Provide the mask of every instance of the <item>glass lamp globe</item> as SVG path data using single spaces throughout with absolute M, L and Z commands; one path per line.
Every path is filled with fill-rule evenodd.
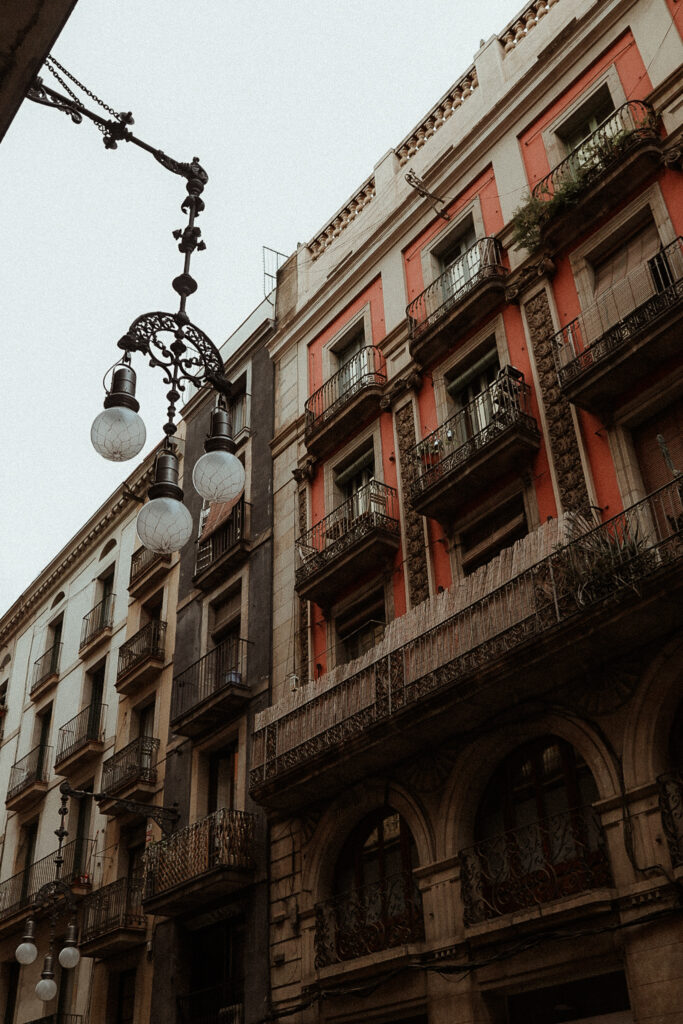
M 57 991 L 57 986 L 55 982 L 52 978 L 42 978 L 37 984 L 35 990 L 37 996 L 44 1002 L 50 1001 L 55 998 Z
M 60 952 L 58 959 L 61 966 L 66 969 L 71 969 L 76 967 L 80 960 L 80 954 L 78 948 L 72 945 L 65 945 Z
M 103 410 L 95 419 L 91 428 L 91 440 L 94 448 L 103 458 L 116 462 L 126 461 L 136 456 L 143 448 L 146 438 L 146 429 L 143 421 L 137 412 L 124 406 L 112 406 Z
M 222 450 L 215 450 L 207 452 L 199 458 L 193 469 L 193 485 L 202 498 L 210 502 L 235 502 L 243 492 L 245 483 L 245 470 L 239 459 L 230 452 Z
M 21 965 L 29 965 L 35 962 L 37 955 L 37 948 L 33 942 L 24 940 L 17 948 L 15 953 L 16 959 Z
M 146 503 L 141 509 L 137 518 L 137 533 L 142 544 L 151 551 L 161 554 L 169 554 L 179 550 L 189 541 L 193 531 L 193 523 L 191 514 L 180 500 L 169 497 L 157 497 Z

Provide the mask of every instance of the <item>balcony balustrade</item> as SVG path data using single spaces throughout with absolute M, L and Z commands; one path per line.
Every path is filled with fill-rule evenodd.
M 611 411 L 634 386 L 655 368 L 679 353 L 679 324 L 683 299 L 683 240 L 681 236 L 619 281 L 553 337 L 553 347 L 560 387 L 570 401 L 598 415 Z
M 112 955 L 144 942 L 146 933 L 146 918 L 142 906 L 142 879 L 122 877 L 87 896 L 81 905 L 80 948 L 82 955 L 101 958 Z
M 131 557 L 130 575 L 128 589 L 131 596 L 136 597 L 144 590 L 160 580 L 166 573 L 171 563 L 171 555 L 153 552 L 142 546 L 135 551 Z
M 242 887 L 250 881 L 255 864 L 255 817 L 250 813 L 229 809 L 221 809 L 149 846 L 146 852 L 144 911 L 171 916 L 210 905 L 215 905 L 216 901 Z
M 129 695 L 139 690 L 142 685 L 157 675 L 164 666 L 165 658 L 166 622 L 153 618 L 119 648 L 116 689 L 120 694 Z
M 330 452 L 348 432 L 351 427 L 356 427 L 379 410 L 379 402 L 387 379 L 385 358 L 382 352 L 374 346 L 364 346 L 346 362 L 319 388 L 305 402 L 305 441 L 307 449 L 317 457 Z
M 500 243 L 494 237 L 483 237 L 475 242 L 469 249 L 454 261 L 419 295 L 408 304 L 406 311 L 410 326 L 411 337 L 410 350 L 413 357 L 422 364 L 432 361 L 451 345 L 454 330 L 463 330 L 476 321 L 482 320 L 502 299 L 508 271 L 504 264 Z M 448 337 L 444 337 L 442 330 L 448 326 Z
M 411 873 L 398 873 L 382 880 L 334 897 L 316 905 L 316 924 L 314 941 L 316 969 L 424 940 L 424 922 L 421 895 Z
M 250 699 L 251 692 L 247 682 L 247 656 L 248 640 L 230 636 L 174 678 L 171 703 L 171 727 L 175 733 L 187 736 L 196 737 L 212 729 L 221 728 L 233 717 L 241 712 Z
M 683 866 L 683 769 L 661 775 L 657 780 L 659 793 L 659 803 L 664 833 L 666 838 L 673 867 L 677 868 Z
M 54 769 L 58 774 L 66 775 L 102 752 L 104 737 L 104 727 L 107 705 L 94 703 L 85 708 L 59 729 Z
M 103 814 L 114 815 L 122 813 L 109 798 L 122 797 L 133 800 L 147 800 L 155 790 L 157 778 L 156 762 L 160 743 L 159 739 L 151 736 L 142 736 L 134 740 L 103 763 L 102 770 L 101 790 L 103 797 L 98 805 Z
M 560 899 L 613 885 L 603 829 L 596 814 L 590 806 L 555 815 L 485 840 L 460 853 L 461 887 L 465 925 L 472 925 L 513 912 L 545 904 Z
M 529 411 L 530 391 L 522 373 L 507 365 L 499 373 L 495 381 L 441 426 L 416 445 L 410 453 L 413 471 L 409 498 L 417 512 L 445 521 L 453 522 L 465 505 L 507 473 L 520 473 L 533 458 L 540 444 L 540 436 L 536 422 Z
M 196 991 L 177 997 L 178 1024 L 244 1024 L 244 1011 L 242 989 L 236 986 L 220 985 Z
M 300 564 L 295 571 L 295 589 L 301 597 L 314 601 L 324 607 L 339 595 L 344 586 L 370 572 L 383 568 L 391 561 L 400 543 L 400 528 L 397 493 L 395 489 L 377 481 L 372 480 L 312 527 L 297 542 Z
M 28 913 L 39 890 L 55 878 L 55 852 L 34 862 L 21 871 L 0 883 L 0 924 L 13 918 L 20 913 Z M 93 840 L 78 839 L 66 844 L 63 848 L 64 861 L 61 872 L 61 878 L 72 886 L 76 892 L 81 891 L 90 885 L 90 865 L 95 845 Z
M 227 520 L 215 529 L 207 539 L 198 544 L 196 557 L 194 582 L 200 589 L 207 590 L 211 589 L 233 571 L 238 560 L 245 558 L 249 551 L 245 500 L 243 494 L 232 510 Z
M 40 800 L 47 791 L 52 752 L 52 748 L 41 744 L 34 748 L 11 767 L 6 799 L 7 808 L 14 811 L 23 810 Z
M 59 676 L 62 643 L 56 643 L 35 661 L 30 694 L 32 701 L 40 696 L 51 686 L 56 682 Z
M 610 520 L 587 531 L 443 621 L 439 621 L 439 603 L 425 604 L 425 620 L 433 610 L 433 627 L 349 675 L 334 675 L 325 689 L 318 684 L 298 694 L 297 699 L 265 710 L 255 731 L 251 791 L 257 801 L 282 812 L 297 809 L 309 800 L 312 777 L 320 800 L 361 777 L 370 763 L 374 772 L 433 743 L 480 725 L 484 718 L 523 700 L 551 693 L 585 675 L 585 664 L 601 664 L 612 656 L 625 657 L 646 638 L 653 643 L 677 627 L 676 593 L 681 589 L 680 567 L 683 560 L 683 500 L 676 480 Z
M 94 648 L 96 644 L 110 636 L 113 623 L 113 618 L 115 595 L 110 593 L 101 601 L 83 618 L 82 625 L 79 651 L 81 655 Z

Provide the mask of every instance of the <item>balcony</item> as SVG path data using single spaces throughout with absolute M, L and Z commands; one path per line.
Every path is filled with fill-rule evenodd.
M 465 925 L 469 926 L 507 914 L 601 888 L 610 888 L 613 884 L 604 835 L 599 819 L 590 806 L 553 816 L 482 841 L 475 846 L 460 852 L 461 886 Z
M 208 591 L 224 580 L 247 555 L 249 550 L 245 500 L 243 494 L 226 520 L 212 532 L 208 538 L 198 543 L 193 581 L 200 590 Z
M 138 597 L 149 588 L 163 579 L 167 572 L 172 560 L 171 555 L 153 552 L 142 546 L 131 555 L 130 576 L 128 590 L 131 597 Z
M 134 740 L 103 763 L 101 786 L 102 797 L 99 802 L 99 808 L 102 813 L 112 816 L 126 813 L 125 808 L 116 807 L 115 798 L 122 798 L 138 801 L 148 800 L 156 791 L 157 774 L 156 763 L 160 742 L 157 737 L 143 736 Z
M 172 693 L 170 723 L 174 733 L 195 738 L 215 728 L 221 728 L 243 710 L 248 703 L 252 692 L 246 682 L 247 656 L 247 639 L 230 637 L 174 678 Z
M 485 720 L 528 699 L 551 699 L 564 686 L 585 676 L 585 666 L 626 658 L 646 641 L 654 645 L 680 626 L 677 603 L 683 584 L 683 498 L 675 481 L 610 520 L 591 529 L 575 520 L 575 538 L 495 589 L 479 591 L 483 595 L 442 621 L 439 602 L 424 602 L 421 634 L 355 672 L 331 674 L 326 685 L 319 680 L 257 717 L 250 785 L 254 800 L 281 813 L 292 813 L 308 804 L 312 790 L 323 801 L 371 771 L 375 774 L 421 750 L 480 727 Z
M 82 625 L 79 652 L 80 658 L 88 655 L 102 642 L 111 637 L 112 632 L 115 595 L 110 593 L 101 601 L 83 618 Z
M 119 694 L 130 695 L 137 693 L 144 684 L 156 677 L 164 666 L 165 656 L 166 622 L 154 619 L 150 621 L 119 648 L 116 688 Z
M 657 780 L 659 795 L 659 804 L 663 827 L 673 867 L 678 868 L 683 866 L 683 769 L 659 776 Z
M 529 412 L 530 389 L 520 371 L 506 365 L 491 385 L 411 450 L 414 472 L 409 498 L 418 513 L 451 523 L 472 499 L 491 488 L 493 484 L 507 473 L 521 473 L 532 461 L 541 442 L 536 422 Z
M 253 814 L 237 810 L 221 809 L 157 842 L 148 846 L 146 853 L 145 889 L 143 903 L 146 912 L 168 916 L 172 916 L 212 906 L 251 881 L 255 864 L 255 819 Z
M 435 360 L 452 346 L 455 333 L 461 333 L 475 323 L 481 321 L 502 301 L 508 269 L 503 264 L 501 246 L 494 237 L 485 237 L 478 240 L 407 306 L 406 313 L 409 321 L 411 334 L 410 353 L 419 364 L 425 365 Z
M 81 907 L 80 950 L 83 956 L 102 958 L 120 953 L 145 941 L 146 933 L 146 919 L 142 906 L 142 880 L 123 877 L 85 897 Z
M 680 352 L 679 325 L 683 303 L 683 239 L 679 237 L 616 284 L 553 337 L 553 346 L 560 387 L 569 401 L 600 416 L 613 411 L 638 383 Z
M 23 811 L 40 801 L 47 792 L 52 748 L 44 745 L 39 745 L 12 766 L 10 773 L 6 799 L 6 808 L 11 811 Z
M 106 716 L 107 705 L 95 703 L 84 708 L 81 712 L 60 728 L 58 735 L 57 750 L 55 760 L 55 773 L 67 776 L 86 765 L 101 754 L 104 744 L 104 724 Z
M 221 985 L 196 991 L 177 997 L 178 1024 L 244 1024 L 244 1011 L 242 989 L 235 986 Z
M 650 105 L 641 101 L 629 101 L 612 113 L 562 161 L 533 187 L 531 201 L 541 204 L 537 244 L 563 245 L 590 226 L 593 221 L 618 205 L 660 165 L 660 146 L 656 115 Z
M 400 544 L 400 528 L 397 491 L 377 481 L 372 480 L 304 534 L 297 543 L 300 563 L 295 572 L 295 588 L 300 597 L 314 601 L 323 607 L 329 606 L 349 584 L 389 565 Z
M 305 443 L 309 452 L 318 457 L 323 456 L 339 445 L 339 441 L 379 411 L 379 404 L 387 378 L 385 360 L 381 351 L 373 346 L 365 346 L 356 353 L 316 391 L 305 402 Z
M 334 897 L 316 905 L 316 921 L 314 941 L 316 969 L 424 940 L 424 922 L 421 896 L 411 873 L 398 873 L 382 880 Z
M 57 682 L 59 675 L 62 643 L 56 643 L 35 661 L 30 692 L 30 700 L 37 700 Z
M 55 875 L 55 852 L 34 862 L 26 868 L 0 883 L 0 931 L 6 931 L 15 926 L 17 915 L 26 916 L 31 912 L 33 902 L 42 886 L 52 881 Z M 63 848 L 64 862 L 62 866 L 61 877 L 70 884 L 76 896 L 90 886 L 90 865 L 95 845 L 93 840 L 85 840 L 79 839 L 66 844 Z

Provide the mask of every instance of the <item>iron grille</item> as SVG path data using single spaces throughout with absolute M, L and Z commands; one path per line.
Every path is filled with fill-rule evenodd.
M 123 877 L 86 896 L 81 907 L 81 923 L 80 942 L 85 943 L 119 929 L 145 928 L 145 917 L 142 907 L 142 879 Z
M 673 867 L 683 866 L 683 769 L 658 776 L 659 804 L 663 828 L 669 850 Z
M 313 432 L 335 416 L 338 411 L 360 392 L 371 386 L 383 386 L 386 382 L 386 363 L 382 352 L 374 346 L 364 346 L 347 361 L 318 389 L 305 402 L 305 431 L 307 435 Z
M 55 761 L 56 765 L 70 757 L 90 742 L 97 742 L 103 740 L 104 721 L 107 705 L 99 703 L 94 703 L 84 708 L 81 712 L 60 728 L 58 735 L 57 750 Z
M 151 567 L 156 564 L 170 564 L 171 556 L 157 553 L 150 550 L 144 547 L 141 547 L 131 555 L 131 562 L 129 583 L 129 587 L 134 585 L 147 571 Z
M 31 687 L 31 694 L 40 687 L 43 682 L 51 676 L 59 673 L 60 658 L 61 658 L 62 643 L 56 643 L 43 654 L 34 664 L 33 680 Z
M 112 626 L 115 595 L 110 593 L 101 601 L 83 618 L 80 643 L 81 650 L 101 633 Z
M 113 793 L 128 785 L 138 782 L 154 784 L 157 777 L 156 762 L 160 742 L 158 738 L 147 736 L 137 738 L 104 762 L 102 768 L 102 792 L 106 795 Z
M 248 692 L 246 680 L 248 640 L 242 638 L 228 637 L 215 648 L 174 678 L 171 706 L 171 723 L 211 697 L 229 688 L 242 688 Z
M 31 785 L 35 783 L 47 783 L 49 776 L 50 761 L 53 748 L 40 744 L 13 765 L 11 769 L 7 794 L 8 801 L 14 798 Z
M 154 619 L 149 622 L 122 645 L 119 650 L 117 674 L 118 680 L 140 664 L 150 659 L 164 660 L 165 654 L 166 622 Z
M 243 494 L 232 510 L 228 519 L 205 540 L 198 544 L 195 569 L 196 574 L 202 573 L 227 552 L 245 538 L 246 521 L 245 514 L 245 500 Z
M 20 910 L 31 905 L 40 888 L 55 879 L 55 852 L 34 862 L 26 868 L 0 883 L 0 920 L 11 916 Z M 65 845 L 63 849 L 63 863 L 60 877 L 69 883 L 90 884 L 90 864 L 95 845 L 93 840 L 77 839 Z

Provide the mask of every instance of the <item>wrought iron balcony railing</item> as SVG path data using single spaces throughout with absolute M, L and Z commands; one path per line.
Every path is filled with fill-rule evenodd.
M 142 546 L 132 554 L 131 559 L 129 586 L 134 586 L 154 564 L 170 564 L 171 559 L 171 555 L 165 555 L 154 552 Z
M 228 551 L 245 538 L 246 525 L 245 504 L 244 494 L 233 508 L 227 520 L 220 526 L 204 541 L 198 543 L 195 567 L 195 574 L 198 575 L 206 570 Z
M 579 615 L 607 597 L 614 604 L 637 594 L 643 582 L 671 569 L 683 559 L 683 501 L 679 482 L 673 481 L 606 522 L 589 530 L 469 606 L 360 670 L 340 680 L 255 730 L 251 785 L 256 788 L 266 780 L 278 780 L 292 770 L 368 731 L 374 726 L 414 709 L 432 692 L 473 675 L 501 657 Z
M 600 821 L 591 806 L 559 814 L 487 839 L 460 853 L 461 885 L 465 924 L 470 925 L 509 913 L 613 884 L 604 834 Z
M 171 703 L 171 723 L 225 688 L 241 687 L 248 691 L 246 681 L 248 640 L 241 638 L 229 637 L 181 673 L 174 678 Z
M 149 659 L 158 659 L 163 661 L 165 657 L 166 622 L 154 619 L 149 622 L 119 648 L 117 679 L 121 678 L 140 664 Z
M 62 643 L 56 643 L 35 661 L 31 689 L 31 695 L 41 686 L 46 679 L 53 675 L 58 675 L 62 648 Z
M 8 801 L 13 799 L 34 783 L 48 783 L 52 748 L 42 744 L 34 748 L 26 755 L 11 767 L 7 795 Z
M 140 782 L 152 784 L 156 782 L 157 774 L 156 763 L 160 742 L 158 738 L 143 735 L 134 740 L 103 763 L 101 789 L 104 794 L 108 795 L 136 782 Z
M 255 867 L 255 818 L 251 813 L 223 808 L 147 847 L 146 856 L 144 899 L 147 900 L 197 879 L 216 868 L 222 867 L 245 871 Z
M 307 531 L 297 542 L 300 564 L 295 573 L 297 585 L 331 562 L 353 544 L 374 529 L 379 528 L 396 536 L 400 534 L 398 495 L 395 489 L 375 480 L 368 483 Z
M 680 236 L 654 256 L 636 268 L 601 295 L 598 300 L 553 336 L 553 349 L 560 386 L 565 386 L 587 370 L 602 363 L 614 353 L 628 345 L 643 331 L 655 325 L 658 319 L 683 298 L 683 240 Z
M 83 618 L 80 642 L 81 649 L 91 643 L 99 634 L 112 627 L 115 595 L 110 593 L 101 601 Z
M 667 842 L 673 866 L 678 867 L 683 865 L 683 769 L 660 775 L 657 780 L 659 792 L 659 804 L 663 828 Z
M 177 997 L 178 1024 L 244 1024 L 244 1015 L 243 996 L 241 986 L 220 985 L 196 991 Z
M 305 402 L 305 432 L 309 434 L 334 417 L 339 410 L 364 389 L 373 386 L 383 386 L 386 382 L 386 363 L 382 352 L 374 346 L 365 346 L 356 353 L 318 389 Z
M 424 940 L 424 922 L 421 896 L 411 873 L 398 873 L 383 880 L 350 891 L 316 905 L 315 952 L 315 965 L 317 969 L 377 952 Z
M 626 153 L 644 139 L 658 139 L 657 118 L 651 106 L 644 101 L 629 101 L 612 113 L 562 161 L 534 186 L 532 193 L 533 198 L 540 201 L 549 201 L 562 192 L 588 185 L 594 179 L 621 161 Z
M 416 470 L 410 496 L 414 500 L 425 490 L 440 479 L 461 467 L 512 427 L 521 423 L 530 434 L 538 434 L 537 422 L 529 412 L 530 388 L 525 382 L 523 373 L 507 365 L 501 369 L 495 381 L 443 424 L 417 444 L 410 453 Z
M 412 338 L 416 338 L 446 316 L 472 292 L 482 281 L 502 279 L 507 272 L 502 260 L 502 251 L 499 242 L 493 237 L 480 238 L 467 250 L 447 267 L 444 272 L 407 306 L 406 313 L 409 320 Z
M 145 916 L 142 906 L 142 879 L 122 877 L 90 894 L 84 900 L 81 907 L 81 920 L 80 943 L 85 944 L 116 930 L 145 926 Z
M 104 722 L 107 706 L 100 703 L 93 703 L 85 708 L 59 729 L 55 762 L 56 766 L 71 757 L 90 742 L 98 742 L 104 739 Z
M 0 920 L 10 917 L 24 908 L 30 907 L 40 888 L 55 878 L 55 851 L 30 865 L 26 868 L 0 883 Z M 93 840 L 77 839 L 65 845 L 63 849 L 64 861 L 60 877 L 69 883 L 90 884 L 90 864 L 95 844 Z

